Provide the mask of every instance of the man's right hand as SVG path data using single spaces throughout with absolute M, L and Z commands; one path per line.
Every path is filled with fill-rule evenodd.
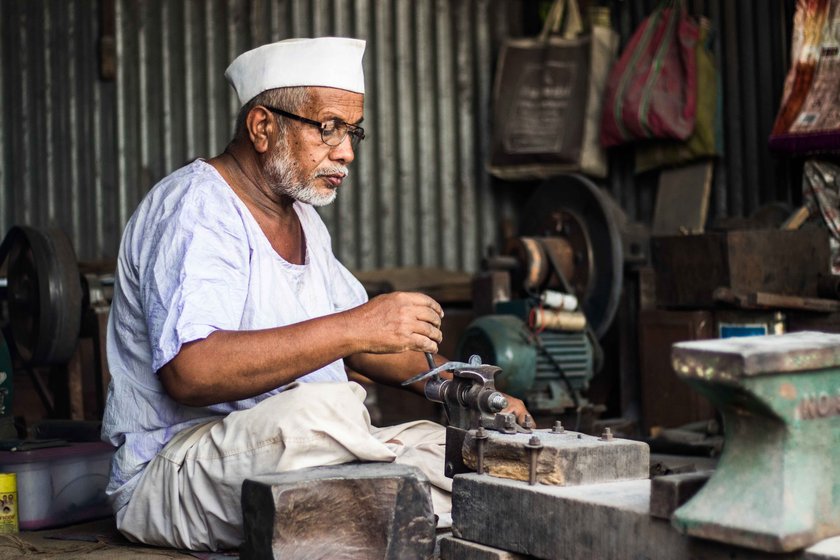
M 360 354 L 376 354 L 396 361 L 385 360 L 386 369 L 396 369 L 396 376 L 392 379 L 384 372 L 380 377 L 397 384 L 422 370 L 426 363 L 422 355 L 407 350 L 435 353 L 442 336 L 440 328 L 443 311 L 433 299 L 418 293 L 393 293 L 377 297 L 365 304 L 343 312 L 281 327 L 249 331 L 216 331 L 204 338 L 184 344 L 178 354 L 160 369 L 159 375 L 165 390 L 176 401 L 191 406 L 200 406 L 249 398 L 289 383 L 336 360 Z M 403 360 L 410 356 L 410 368 Z
M 348 327 L 363 337 L 364 351 L 372 353 L 397 353 L 407 351 L 415 351 L 436 353 L 443 334 L 440 329 L 443 312 L 439 304 L 431 298 L 423 294 L 410 292 L 396 292 L 375 297 L 368 302 L 347 312 L 349 323 Z

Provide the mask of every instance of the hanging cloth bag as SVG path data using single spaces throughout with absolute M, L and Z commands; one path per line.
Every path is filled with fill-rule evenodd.
M 590 33 L 583 33 L 583 24 L 577 0 L 554 0 L 541 34 L 537 37 L 508 39 L 501 48 L 493 93 L 493 135 L 488 170 L 496 177 L 511 180 L 543 178 L 569 171 L 580 171 L 596 177 L 605 177 L 607 173 L 606 155 L 599 144 L 600 113 L 604 85 L 617 51 L 618 35 L 607 25 L 596 23 Z
M 699 33 L 698 25 L 687 13 L 683 0 L 663 1 L 638 27 L 611 72 L 606 87 L 601 125 L 601 144 L 606 147 L 619 145 L 638 140 L 667 138 L 684 140 L 692 134 L 695 125 L 697 88 L 696 75 L 696 49 Z
M 698 22 L 700 30 L 700 38 L 696 47 L 697 92 L 695 129 L 685 141 L 675 140 L 657 140 L 639 143 L 635 150 L 635 172 L 640 173 L 654 169 L 679 165 L 703 158 L 714 157 L 722 152 L 722 99 L 718 87 L 718 73 L 712 48 L 713 35 L 710 20 L 701 17 Z
M 840 78 L 840 0 L 797 0 L 794 19 L 791 54 L 792 64 L 785 81 L 781 105 L 770 136 L 769 145 L 771 150 L 793 154 L 804 154 L 840 151 L 840 102 L 838 98 L 838 82 Z

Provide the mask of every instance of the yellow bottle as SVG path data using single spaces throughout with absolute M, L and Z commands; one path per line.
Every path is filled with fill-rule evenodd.
M 19 530 L 18 507 L 17 485 L 15 473 L 0 473 L 0 533 L 17 533 Z

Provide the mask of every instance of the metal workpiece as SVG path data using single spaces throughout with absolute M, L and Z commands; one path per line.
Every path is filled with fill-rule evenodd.
M 723 418 L 725 444 L 715 473 L 694 497 L 674 513 L 672 523 L 678 530 L 689 535 L 776 553 L 804 548 L 824 538 L 840 534 L 840 472 L 836 469 L 840 429 L 840 335 L 801 332 L 788 334 L 681 343 L 674 345 L 673 358 L 677 375 L 715 404 Z
M 472 356 L 468 362 L 449 362 L 405 381 L 402 385 L 408 385 L 427 379 L 424 392 L 427 399 L 443 404 L 451 425 L 464 430 L 474 429 L 480 426 L 493 428 L 495 415 L 508 406 L 507 398 L 495 389 L 494 377 L 501 369 L 496 366 L 482 363 L 480 357 Z M 445 371 L 452 373 L 452 379 L 444 379 L 439 375 Z
M 445 380 L 439 378 L 428 380 L 425 390 L 425 395 L 430 401 L 442 403 L 451 412 L 453 408 L 460 407 L 484 415 L 491 415 L 500 411 L 508 405 L 507 399 L 500 393 L 491 388 L 480 385 L 468 379 L 457 377 L 450 380 Z M 470 425 L 465 427 L 478 427 Z
M 515 433 L 522 429 L 517 425 L 514 415 L 501 413 L 509 404 L 507 398 L 495 389 L 494 377 L 501 369 L 496 366 L 482 363 L 479 356 L 473 355 L 468 362 L 449 362 L 436 368 L 430 359 L 430 370 L 405 381 L 403 386 L 425 380 L 424 394 L 430 401 L 442 403 L 448 419 L 446 438 L 444 475 L 450 477 L 473 470 L 483 473 L 484 442 L 487 438 L 487 430 L 498 430 L 504 432 Z M 468 433 L 475 448 L 471 453 L 480 459 L 477 464 L 467 466 L 464 462 L 462 448 Z M 445 371 L 451 373 L 451 379 L 444 379 L 439 375 Z

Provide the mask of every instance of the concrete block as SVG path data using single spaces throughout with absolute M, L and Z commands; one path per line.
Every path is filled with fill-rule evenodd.
M 702 471 L 698 472 L 681 473 L 656 477 L 651 480 L 650 512 L 652 517 L 669 520 L 674 511 L 689 500 L 709 479 L 713 471 Z
M 435 522 L 428 478 L 418 469 L 405 465 L 382 463 L 359 463 L 306 469 L 256 477 L 243 482 L 242 501 L 245 540 L 240 551 L 242 559 L 341 559 L 376 558 L 399 560 L 406 559 L 425 559 L 432 556 L 435 545 Z
M 535 557 L 510 552 L 503 550 L 471 542 L 449 536 L 440 540 L 440 560 L 531 560 Z
M 650 479 L 567 487 L 539 485 L 475 474 L 465 474 L 454 477 L 453 494 L 453 537 L 545 560 L 574 560 L 588 558 L 603 560 L 635 558 L 650 560 L 690 559 L 695 560 L 824 560 L 817 556 L 809 556 L 811 549 L 792 553 L 774 554 L 685 536 L 674 530 L 668 522 L 650 516 Z
M 642 442 L 614 438 L 609 441 L 596 437 L 576 432 L 555 433 L 549 430 L 536 430 L 531 434 L 504 434 L 493 431 L 487 431 L 488 438 L 484 445 L 484 468 L 486 473 L 496 477 L 525 481 L 529 479 L 529 453 L 526 446 L 533 434 L 538 437 L 543 447 L 539 453 L 537 465 L 537 483 L 549 485 L 570 486 L 622 480 L 645 479 L 649 476 L 650 455 L 648 445 Z M 477 470 L 477 449 L 474 430 L 466 435 L 462 450 L 465 463 L 473 470 Z

